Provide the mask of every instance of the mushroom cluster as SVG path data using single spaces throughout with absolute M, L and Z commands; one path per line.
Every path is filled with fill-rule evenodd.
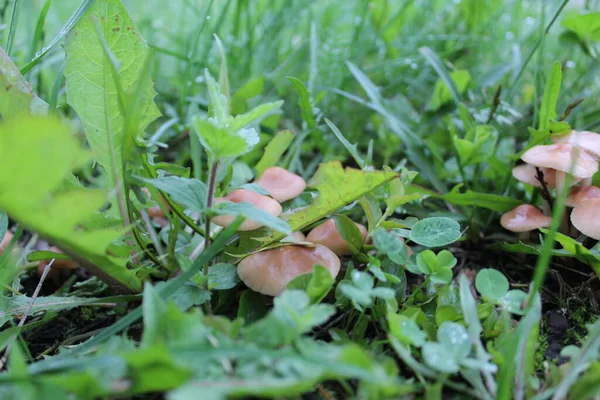
M 600 211 L 600 188 L 592 186 L 592 177 L 598 171 L 600 162 L 600 134 L 593 132 L 574 130 L 567 134 L 552 137 L 553 144 L 535 146 L 526 151 L 521 158 L 527 163 L 516 167 L 512 171 L 513 177 L 524 183 L 549 190 L 555 188 L 557 194 L 566 189 L 567 176 L 571 175 L 568 195 L 566 201 L 566 206 L 573 208 L 570 219 L 574 227 L 587 236 L 600 240 L 600 216 L 594 213 Z M 521 205 L 503 215 L 500 222 L 505 229 L 515 232 L 526 232 L 550 225 L 548 198 L 543 198 L 543 212 L 534 206 L 526 204 Z
M 291 235 L 300 243 L 286 244 L 278 248 L 262 251 L 248 256 L 239 263 L 238 274 L 243 282 L 254 291 L 273 296 L 279 295 L 292 280 L 298 276 L 312 272 L 315 265 L 320 265 L 327 269 L 334 279 L 339 272 L 341 263 L 339 256 L 352 254 L 350 246 L 342 237 L 336 226 L 334 219 L 328 219 L 322 224 L 311 230 L 306 237 L 300 232 L 295 232 Z M 367 230 L 363 225 L 355 223 L 365 241 L 367 236 Z
M 306 237 L 302 232 L 293 232 L 290 236 L 291 243 L 282 243 L 279 247 L 254 253 L 243 259 L 238 266 L 238 276 L 251 289 L 267 295 L 276 296 L 282 292 L 288 283 L 298 276 L 312 272 L 315 265 L 321 265 L 335 278 L 339 272 L 341 263 L 339 256 L 352 254 L 350 245 L 341 237 L 333 218 L 328 220 L 311 230 Z M 279 216 L 282 212 L 281 202 L 293 199 L 302 193 L 307 186 L 303 178 L 280 167 L 269 167 L 254 183 L 269 191 L 270 197 L 245 189 L 238 189 L 221 198 L 215 198 L 215 205 L 229 200 L 235 203 L 246 202 L 274 216 Z M 213 218 L 212 222 L 222 227 L 227 227 L 236 219 L 233 215 L 220 215 Z M 263 224 L 247 218 L 237 230 L 244 231 L 259 229 Z M 367 236 L 367 230 L 363 225 L 355 223 L 365 241 Z

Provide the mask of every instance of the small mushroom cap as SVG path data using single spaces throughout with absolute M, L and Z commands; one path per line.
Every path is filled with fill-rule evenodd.
M 341 236 L 336 226 L 334 219 L 329 219 L 324 223 L 316 227 L 309 232 L 306 239 L 309 242 L 326 246 L 338 255 L 348 255 L 352 253 L 349 245 Z M 361 233 L 363 241 L 364 242 L 368 233 L 366 228 L 362 224 L 355 223 Z
M 58 274 L 57 270 L 61 269 L 65 270 L 70 269 L 75 269 L 78 267 L 78 263 L 71 259 L 55 259 L 51 266 L 51 269 L 49 275 L 50 278 L 57 278 Z M 38 266 L 37 270 L 39 275 L 41 276 L 43 271 L 46 266 L 50 263 L 51 259 L 46 260 L 41 260 Z M 62 254 L 64 252 L 55 246 L 51 246 L 48 250 L 53 252 Z
M 240 189 L 232 192 L 223 198 L 215 198 L 215 205 L 226 201 L 230 201 L 234 203 L 238 203 L 247 202 L 260 209 L 274 216 L 279 216 L 282 212 L 282 207 L 278 202 L 269 197 L 244 189 Z M 236 218 L 236 216 L 230 215 L 219 215 L 212 218 L 212 222 L 219 226 L 226 227 L 230 225 Z M 250 219 L 246 219 L 237 230 L 242 231 L 248 231 L 258 229 L 264 225 Z
M 530 164 L 523 164 L 512 168 L 512 176 L 521 182 L 531 185 L 535 187 L 542 187 L 537 177 L 536 167 Z M 554 187 L 556 182 L 556 174 L 554 169 L 544 168 L 540 168 L 543 174 L 544 181 L 548 187 Z
M 594 199 L 596 198 L 582 201 L 576 205 L 571 214 L 571 221 L 574 227 L 587 236 L 600 241 L 600 220 L 599 216 L 600 208 L 600 199 Z
M 535 146 L 526 151 L 521 157 L 523 161 L 535 166 L 549 168 L 564 172 L 568 172 L 572 170 L 572 175 L 578 178 L 587 178 L 593 176 L 598 170 L 598 160 L 590 154 L 567 143 L 557 143 L 550 145 L 541 145 Z
M 551 221 L 550 217 L 546 216 L 537 208 L 528 204 L 523 204 L 508 212 L 502 215 L 500 222 L 501 226 L 510 231 L 515 232 L 525 232 L 534 230 L 540 228 L 549 226 Z
M 7 230 L 5 233 L 5 234 L 0 243 L 0 256 L 6 248 L 14 237 L 13 233 L 11 231 Z
M 340 271 L 340 259 L 326 247 L 318 244 L 314 247 L 309 247 L 297 245 L 288 245 L 250 255 L 241 261 L 238 266 L 238 275 L 243 282 L 254 291 L 272 296 L 277 296 L 283 291 L 288 283 L 298 276 L 305 274 L 312 273 L 314 265 L 319 264 L 328 270 L 334 279 Z
M 595 132 L 587 131 L 577 131 L 573 130 L 568 134 L 557 136 L 552 136 L 552 141 L 556 143 L 568 143 L 578 147 L 590 153 L 596 157 L 600 159 L 600 134 Z
M 578 203 L 589 199 L 600 198 L 600 188 L 595 186 L 582 185 L 571 188 L 566 200 L 566 206 L 571 207 L 576 207 Z
M 303 178 L 280 167 L 271 167 L 266 169 L 260 177 L 255 183 L 266 189 L 275 200 L 282 202 L 296 197 L 302 193 L 306 187 L 306 183 Z
M 155 205 L 155 206 L 150 207 L 146 210 L 150 218 L 165 217 L 164 213 L 159 205 Z M 165 199 L 161 197 L 160 202 L 161 200 L 167 210 L 171 209 Z M 141 189 L 146 195 L 151 196 L 150 192 L 146 187 L 142 187 Z

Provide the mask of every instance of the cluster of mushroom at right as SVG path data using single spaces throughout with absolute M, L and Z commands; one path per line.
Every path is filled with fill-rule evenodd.
M 592 185 L 592 178 L 599 168 L 600 160 L 600 134 L 594 132 L 574 130 L 567 134 L 552 136 L 553 143 L 548 145 L 537 145 L 527 150 L 520 158 L 526 163 L 513 168 L 512 175 L 519 181 L 542 189 L 542 210 L 533 205 L 523 204 L 504 214 L 501 218 L 500 223 L 505 229 L 515 232 L 525 232 L 550 226 L 551 219 L 551 199 L 548 195 L 553 188 L 557 194 L 564 190 L 568 190 L 565 206 L 573 208 L 570 217 L 573 227 L 583 234 L 600 241 L 600 188 Z

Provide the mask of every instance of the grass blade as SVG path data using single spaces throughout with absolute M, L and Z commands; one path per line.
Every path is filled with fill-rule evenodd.
M 21 69 L 21 74 L 25 74 L 38 64 L 48 52 L 58 44 L 71 30 L 80 19 L 89 7 L 95 0 L 84 0 L 65 24 L 59 32 L 48 45 L 43 48 L 39 53 Z
M 12 4 L 11 13 L 8 31 L 8 34 L 5 49 L 6 47 L 6 53 L 10 56 L 14 42 L 14 38 L 17 26 L 20 8 L 20 0 L 13 0 Z
M 419 51 L 433 68 L 449 90 L 457 106 L 462 102 L 462 97 L 453 79 L 449 74 L 447 69 L 441 60 L 435 52 L 428 47 L 421 47 Z

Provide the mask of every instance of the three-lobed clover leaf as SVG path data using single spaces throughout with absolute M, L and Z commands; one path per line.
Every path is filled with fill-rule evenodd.
M 437 337 L 438 341 L 425 343 L 422 347 L 422 353 L 425 363 L 430 367 L 438 371 L 445 373 L 455 373 L 459 371 L 461 364 L 467 360 L 472 348 L 472 344 L 467 331 L 465 327 L 457 323 L 451 322 L 444 322 L 438 330 Z
M 357 310 L 362 311 L 364 307 L 370 307 L 374 304 L 374 299 L 379 298 L 385 300 L 392 300 L 395 296 L 395 292 L 393 289 L 382 287 L 374 287 L 375 284 L 373 276 L 365 272 L 354 270 L 351 274 L 351 281 L 344 280 L 338 284 L 338 289 L 341 294 L 351 300 L 354 306 Z
M 451 282 L 452 278 L 452 268 L 456 265 L 457 261 L 450 251 L 444 250 L 440 252 L 436 255 L 432 250 L 423 250 L 415 257 L 415 263 L 410 263 L 407 267 L 412 273 L 427 275 L 433 283 L 447 284 Z

